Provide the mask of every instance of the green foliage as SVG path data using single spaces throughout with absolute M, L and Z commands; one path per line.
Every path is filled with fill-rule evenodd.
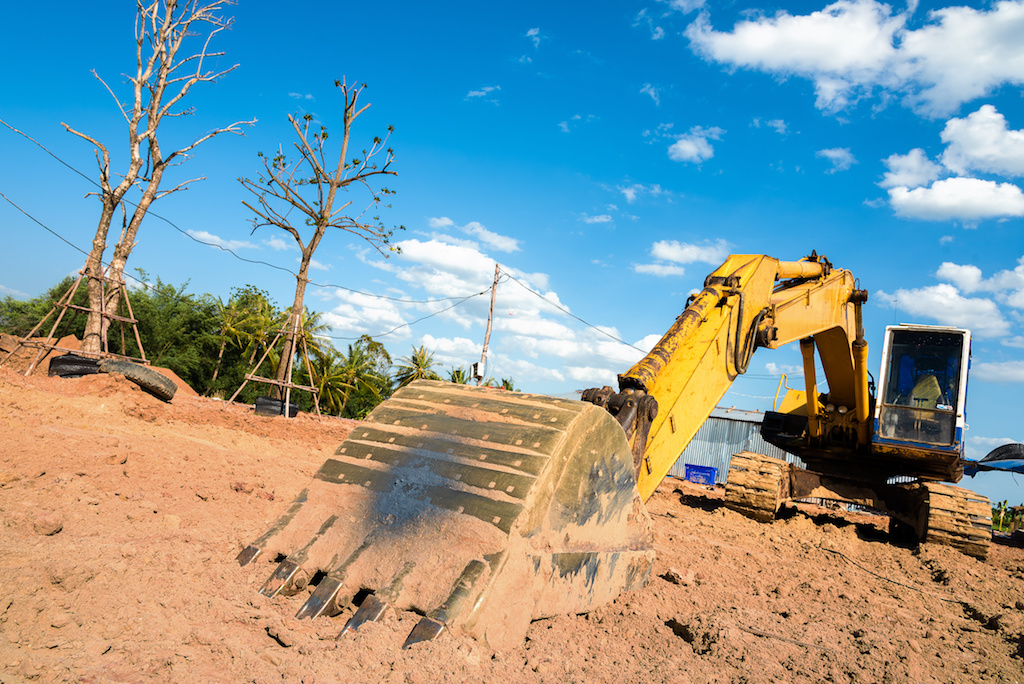
M 258 374 L 266 377 L 278 362 L 284 338 L 274 341 L 288 315 L 264 291 L 252 285 L 234 288 L 226 302 L 209 294 L 196 295 L 187 291 L 188 282 L 176 287 L 157 278 L 155 283 L 140 269 L 143 286 L 128 291 L 146 357 L 155 365 L 169 368 L 200 394 L 228 399 L 244 382 L 245 376 L 262 357 L 267 356 Z M 323 413 L 362 420 L 375 406 L 390 397 L 396 386 L 403 386 L 416 379 L 442 379 L 435 369 L 439 364 L 424 346 L 414 347 L 411 354 L 395 364 L 384 345 L 365 334 L 343 352 L 336 349 L 325 334 L 328 328 L 320 313 L 305 311 L 303 323 L 312 374 L 300 354 L 295 360 L 292 378 L 296 384 L 317 387 Z M 23 302 L 8 296 L 0 300 L 0 331 L 21 336 L 29 332 L 67 291 L 75 280 L 67 277 L 41 296 Z M 130 327 L 114 321 L 107 336 L 110 350 L 120 352 L 123 337 L 125 354 L 138 357 L 139 351 Z M 57 335 L 76 334 L 80 339 L 86 318 L 70 309 Z M 235 401 L 252 404 L 258 396 L 269 394 L 269 386 L 250 381 Z M 310 393 L 294 391 L 291 398 L 304 412 L 314 409 Z M 447 371 L 449 381 L 466 385 L 471 379 L 467 370 L 460 367 Z M 517 392 L 513 380 L 488 378 L 484 384 Z M 75 304 L 86 305 L 84 285 L 75 299 Z M 41 331 L 48 333 L 53 317 Z
M 133 312 L 138 322 L 139 334 L 148 359 L 154 365 L 171 369 L 183 380 L 199 392 L 205 391 L 213 373 L 218 346 L 217 325 L 217 302 L 208 295 L 197 296 L 186 292 L 187 283 L 176 287 L 157 279 L 155 284 L 149 282 L 145 274 L 140 271 L 145 286 L 129 292 Z M 108 335 L 111 350 L 121 349 L 122 333 L 127 354 L 134 356 L 140 354 L 129 326 L 113 322 Z
M 468 384 L 471 378 L 468 371 L 463 367 L 449 369 L 447 381 L 457 384 Z
M 304 370 L 298 374 L 300 384 L 309 384 L 318 388 L 321 412 L 356 419 L 362 419 L 378 404 L 391 394 L 391 385 L 387 372 L 391 365 L 390 356 L 381 344 L 364 335 L 354 344 L 348 345 L 347 353 L 340 353 L 332 347 L 323 348 L 311 356 L 312 380 Z
M 75 277 L 67 276 L 41 296 L 23 301 L 8 295 L 0 299 L 0 331 L 19 337 L 27 335 L 51 310 L 54 306 L 67 292 L 75 281 Z M 85 316 L 74 310 L 69 310 L 55 333 L 57 337 L 73 334 L 80 338 L 84 332 Z M 86 288 L 83 281 L 72 301 L 74 305 L 87 306 Z M 55 321 L 59 311 L 47 319 L 44 325 L 36 332 L 36 336 L 47 336 Z
M 424 346 L 414 347 L 411 356 L 401 358 L 399 363 L 395 366 L 396 370 L 394 378 L 400 388 L 417 379 L 442 380 L 440 376 L 432 368 L 439 364 L 434 359 L 432 353 L 427 351 Z
M 1004 527 L 1004 522 L 1008 507 L 1008 500 L 997 502 L 997 504 L 992 507 L 992 526 L 994 530 L 1001 531 L 1007 531 Z

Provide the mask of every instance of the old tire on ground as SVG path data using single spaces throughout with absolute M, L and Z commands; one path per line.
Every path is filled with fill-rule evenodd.
M 260 415 L 271 416 L 280 415 L 284 415 L 284 401 L 268 396 L 261 396 L 256 398 L 255 407 L 255 412 Z M 289 403 L 288 417 L 295 417 L 298 412 L 298 406 L 294 403 Z
M 50 360 L 48 374 L 51 377 L 56 376 L 64 378 L 74 378 L 99 372 L 99 360 L 68 353 L 60 356 L 55 357 Z
M 173 397 L 177 390 L 176 384 L 170 379 L 153 369 L 128 361 L 116 359 L 105 359 L 99 363 L 99 371 L 107 373 L 116 373 L 122 375 L 156 397 L 165 401 L 170 401 Z

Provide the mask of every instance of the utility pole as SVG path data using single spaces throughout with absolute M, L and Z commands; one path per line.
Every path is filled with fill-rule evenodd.
M 479 364 L 475 364 L 474 378 L 478 387 L 483 379 L 482 371 L 485 365 L 492 325 L 492 321 L 496 295 L 496 290 L 498 282 L 500 271 L 499 265 L 496 263 L 491 295 L 490 305 L 483 347 Z

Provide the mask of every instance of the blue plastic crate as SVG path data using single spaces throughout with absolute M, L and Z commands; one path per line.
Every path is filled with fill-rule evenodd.
M 685 479 L 694 483 L 713 486 L 716 481 L 717 468 L 708 466 L 703 466 L 691 464 L 685 464 Z

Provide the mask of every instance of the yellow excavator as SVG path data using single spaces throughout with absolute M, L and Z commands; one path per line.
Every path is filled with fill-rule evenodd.
M 887 328 L 882 387 L 876 402 L 868 370 L 861 309 L 867 298 L 849 271 L 833 268 L 826 258 L 813 254 L 798 261 L 781 261 L 762 255 L 733 255 L 712 274 L 652 351 L 619 379 L 618 392 L 608 387 L 586 390 L 581 401 L 431 381 L 417 381 L 397 391 L 361 422 L 273 525 L 237 556 L 243 567 L 265 559 L 277 564 L 259 591 L 266 596 L 305 594 L 297 619 L 336 616 L 358 605 L 337 636 L 379 619 L 389 607 L 422 615 L 403 646 L 433 639 L 446 630 L 468 634 L 501 651 L 520 645 L 532 619 L 588 611 L 648 582 L 654 560 L 652 524 L 644 505 L 758 347 L 774 348 L 799 339 L 804 361 L 805 389 L 789 391 L 778 411 L 766 415 L 765 437 L 805 460 L 808 470 L 746 451 L 733 457 L 726 492 L 727 505 L 759 520 L 771 520 L 785 499 L 807 497 L 842 499 L 885 511 L 925 541 L 942 541 L 983 557 L 990 533 L 988 501 L 938 481 L 957 481 L 962 473 L 962 437 L 970 332 L 924 326 Z M 828 383 L 827 393 L 816 389 L 815 348 Z

